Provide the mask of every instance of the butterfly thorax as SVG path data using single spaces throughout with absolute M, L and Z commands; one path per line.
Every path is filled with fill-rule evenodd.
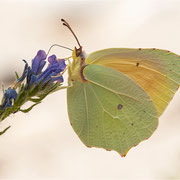
M 82 51 L 82 47 L 81 46 L 78 50 L 75 46 L 73 53 L 72 54 L 73 61 L 72 62 L 69 66 L 68 73 L 69 73 L 69 77 L 68 81 L 70 85 L 70 80 L 71 82 L 76 81 L 85 81 L 85 79 L 83 75 L 83 70 L 85 66 L 87 66 L 84 61 L 85 61 L 86 56 L 85 52 Z

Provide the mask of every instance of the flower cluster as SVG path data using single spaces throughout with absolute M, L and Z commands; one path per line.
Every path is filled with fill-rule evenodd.
M 63 82 L 63 78 L 60 73 L 63 72 L 66 67 L 65 60 L 63 59 L 57 59 L 55 55 L 53 55 L 49 57 L 48 58 L 49 65 L 48 66 L 44 72 L 42 72 L 42 70 L 44 67 L 46 63 L 46 54 L 43 50 L 39 50 L 37 54 L 33 60 L 32 61 L 32 67 L 28 66 L 28 64 L 24 59 L 23 61 L 25 62 L 25 66 L 24 71 L 22 75 L 17 81 L 18 82 L 22 82 L 27 76 L 27 83 L 28 87 L 32 85 L 33 84 L 39 84 L 40 82 L 43 84 L 47 82 L 51 83 L 55 81 L 59 82 L 57 83 L 61 83 Z M 60 76 L 55 78 L 54 76 Z
M 57 59 L 55 55 L 49 56 L 48 59 L 48 64 L 44 71 L 43 70 L 47 61 L 46 62 L 47 56 L 44 50 L 39 50 L 33 60 L 31 66 L 29 66 L 26 60 L 22 60 L 26 63 L 25 64 L 24 70 L 20 78 L 17 74 L 17 79 L 12 87 L 8 88 L 4 93 L 3 100 L 2 98 L 2 103 L 0 106 L 0 122 L 12 113 L 14 113 L 18 111 L 26 112 L 30 111 L 33 107 L 41 102 L 48 94 L 53 92 L 53 91 L 57 90 L 58 87 L 62 85 L 63 79 L 62 74 L 64 71 L 66 67 L 65 60 L 63 59 Z M 31 101 L 35 103 L 29 108 L 25 110 L 22 110 L 21 107 L 26 101 Z
M 16 100 L 17 98 L 17 92 L 13 89 L 10 88 L 6 90 L 4 94 L 4 101 L 1 108 L 4 109 L 7 107 L 11 107 L 12 105 L 12 100 Z

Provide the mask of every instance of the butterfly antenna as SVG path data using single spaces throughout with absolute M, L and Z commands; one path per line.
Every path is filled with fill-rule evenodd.
M 73 49 L 69 48 L 68 47 L 57 44 L 52 44 L 54 45 L 51 45 L 48 51 L 46 56 L 48 56 L 48 55 L 53 47 L 60 47 L 68 50 L 73 51 Z
M 62 19 L 60 20 L 64 23 L 62 24 L 67 27 L 71 32 L 75 38 L 80 48 L 82 47 L 80 44 L 80 43 L 77 37 L 70 26 L 67 22 L 66 20 Z

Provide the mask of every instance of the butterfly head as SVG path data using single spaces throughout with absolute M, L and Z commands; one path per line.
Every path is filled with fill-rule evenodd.
M 84 61 L 87 57 L 87 55 L 83 49 L 82 51 L 82 46 L 78 47 L 80 48 L 75 47 L 73 53 L 73 57 L 78 58 L 82 59 L 81 60 L 82 65 Z
M 73 53 L 74 56 L 79 57 L 83 60 L 82 61 L 86 58 L 85 53 L 82 49 L 82 47 L 77 37 L 69 24 L 66 20 L 62 19 L 60 20 L 64 23 L 62 24 L 67 27 L 71 32 L 76 40 L 79 47 L 80 48 L 76 48 L 75 46 Z
M 85 52 L 84 52 L 80 43 L 77 37 L 71 27 L 66 20 L 62 19 L 60 20 L 64 23 L 62 24 L 67 27 L 71 32 L 76 40 L 79 47 L 75 47 L 72 54 L 73 61 L 72 62 L 69 66 L 68 70 L 69 74 L 69 81 L 74 81 L 76 80 L 83 81 L 84 79 L 82 71 L 85 66 L 86 66 L 85 62 L 84 62 L 87 56 Z

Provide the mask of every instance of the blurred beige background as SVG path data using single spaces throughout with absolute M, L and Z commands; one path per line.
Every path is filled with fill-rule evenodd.
M 0 136 L 0 179 L 15 179 L 19 180 L 32 179 L 92 180 L 121 179 L 155 180 L 163 179 L 180 178 L 180 89 L 176 94 L 174 98 L 160 119 L 158 128 L 151 138 L 141 143 L 136 147 L 131 149 L 125 158 L 121 158 L 118 153 L 113 151 L 109 152 L 102 149 L 92 148 L 85 147 L 74 132 L 69 123 L 66 105 L 66 91 L 62 90 L 48 97 L 37 107 L 27 114 L 18 113 L 8 118 L 0 125 L 0 130 L 11 124 L 12 126 L 5 135 Z M 0 0 L 0 74 L 1 80 L 6 81 L 8 77 L 13 78 L 15 70 L 21 73 L 24 67 L 22 59 L 26 59 L 29 63 L 39 49 L 47 50 L 54 43 L 58 43 L 73 48 L 76 44 L 75 40 L 67 29 L 61 25 L 60 19 L 64 18 L 71 24 L 86 52 L 89 53 L 100 49 L 112 47 L 153 48 L 158 48 L 167 49 L 176 53 L 180 54 L 180 0 L 130 0 L 108 1 L 42 1 L 6 1 Z M 56 53 L 59 57 L 66 57 L 71 55 L 71 52 L 58 48 L 54 48 L 52 53 Z

